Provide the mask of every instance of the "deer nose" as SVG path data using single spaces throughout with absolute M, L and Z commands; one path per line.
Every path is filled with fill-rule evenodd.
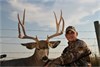
M 46 56 L 45 56 L 41 59 L 45 62 L 48 61 L 48 57 Z

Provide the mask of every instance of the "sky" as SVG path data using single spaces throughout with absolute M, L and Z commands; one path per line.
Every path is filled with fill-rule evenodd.
M 37 35 L 40 40 L 45 40 L 47 36 L 48 35 L 53 34 L 56 30 L 55 20 L 53 12 L 55 12 L 57 16 L 58 20 L 60 16 L 60 12 L 62 9 L 62 15 L 64 19 L 65 23 L 65 28 L 70 25 L 74 26 L 77 29 L 78 33 L 78 37 L 79 39 L 83 39 L 86 42 L 93 53 L 97 53 L 98 55 L 98 50 L 97 43 L 94 26 L 94 21 L 100 21 L 100 0 L 0 0 L 0 54 L 2 54 L 6 53 L 8 56 L 8 58 L 13 58 L 26 57 L 33 54 L 34 52 L 34 48 L 33 50 L 29 50 L 24 47 L 19 44 L 25 42 L 25 43 L 34 41 L 33 40 L 25 39 L 27 40 L 19 39 L 18 36 L 17 24 L 18 24 L 17 14 L 19 14 L 21 19 L 22 19 L 22 17 L 24 9 L 26 10 L 25 24 L 25 28 L 28 35 L 35 36 Z M 61 42 L 57 48 L 53 49 L 50 48 L 50 52 L 49 57 L 51 58 L 55 58 L 61 55 L 61 53 L 66 46 L 68 45 L 66 40 L 64 34 L 55 38 L 51 40 L 61 40 Z

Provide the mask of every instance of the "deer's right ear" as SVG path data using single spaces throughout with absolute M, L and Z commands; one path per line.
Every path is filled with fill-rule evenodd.
M 31 42 L 29 43 L 22 43 L 20 44 L 27 47 L 25 48 L 32 49 L 36 47 L 36 42 Z

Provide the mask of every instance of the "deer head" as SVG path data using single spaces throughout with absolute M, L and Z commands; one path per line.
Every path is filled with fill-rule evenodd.
M 24 24 L 25 26 L 25 9 L 23 15 L 23 20 L 21 21 L 19 17 L 19 13 L 18 16 L 18 22 L 19 20 L 18 25 L 18 33 L 19 33 L 18 37 L 22 39 L 31 39 L 35 41 L 36 42 L 26 43 L 22 43 L 23 46 L 26 46 L 26 48 L 31 49 L 36 48 L 35 53 L 38 55 L 36 56 L 41 56 L 42 58 L 43 60 L 43 58 L 46 59 L 46 58 L 43 57 L 49 55 L 48 54 L 48 52 L 49 46 L 53 48 L 57 47 L 60 42 L 61 41 L 50 41 L 51 38 L 58 36 L 62 34 L 63 34 L 64 28 L 64 20 L 62 16 L 62 11 L 61 13 L 59 22 L 57 19 L 55 12 L 54 13 L 55 18 L 56 22 L 56 29 L 57 29 L 55 34 L 53 34 L 49 36 L 47 34 L 47 39 L 45 40 L 38 40 L 38 37 L 37 36 L 35 37 L 28 36 L 25 31 Z M 62 20 L 62 29 L 59 33 L 60 28 L 60 24 Z M 22 29 L 23 34 L 22 36 L 21 31 L 20 26 Z

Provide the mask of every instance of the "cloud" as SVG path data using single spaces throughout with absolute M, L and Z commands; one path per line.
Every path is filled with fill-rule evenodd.
M 64 11 L 63 12 L 63 16 L 65 20 L 66 24 L 66 26 L 69 25 L 75 25 L 84 23 L 80 20 L 86 16 L 90 15 L 94 13 L 100 9 L 99 0 L 76 0 L 78 1 L 70 0 L 54 0 L 56 1 L 52 0 L 51 1 L 47 0 L 32 0 L 34 1 L 30 0 L 31 1 L 27 0 L 10 0 L 8 1 L 11 6 L 14 8 L 11 8 L 16 10 L 12 12 L 11 17 L 12 18 L 16 18 L 17 20 L 16 15 L 18 13 L 20 13 L 22 16 L 23 10 L 24 9 L 26 9 L 26 21 L 31 23 L 35 23 L 34 22 L 39 24 L 41 26 L 49 26 L 54 28 L 56 26 L 53 23 L 55 22 L 53 14 L 53 10 L 54 11 L 56 12 L 58 17 L 59 17 L 60 13 L 60 10 Z
M 84 22 L 91 21 L 100 21 L 100 10 L 99 10 L 94 13 L 90 15 L 88 15 L 84 17 L 81 19 L 79 20 Z
M 41 26 L 46 26 L 44 25 L 51 26 L 52 28 L 52 23 L 50 22 L 54 22 L 51 20 L 54 20 L 54 16 L 52 19 L 53 13 L 53 11 L 49 10 L 49 11 L 45 9 L 47 8 L 43 7 L 42 7 L 39 5 L 31 3 L 27 3 L 28 0 L 23 1 L 25 0 L 9 0 L 8 3 L 13 7 L 11 8 L 15 10 L 12 12 L 11 11 L 11 16 L 10 16 L 13 21 L 17 21 L 17 16 L 16 18 L 17 13 L 19 13 L 22 19 L 22 15 L 25 8 L 26 10 L 26 22 L 34 23 L 34 22 L 39 24 Z M 44 2 L 42 0 L 43 5 L 45 3 L 49 3 L 48 2 L 44 0 Z
M 83 4 L 88 3 L 93 3 L 97 1 L 98 0 L 78 0 L 80 4 L 81 3 L 85 3 Z
M 89 14 L 90 16 L 96 12 L 100 10 L 100 4 L 99 4 L 100 2 L 98 2 L 98 0 L 96 0 L 94 1 L 94 0 L 92 0 L 92 2 L 91 1 L 85 1 L 84 3 L 82 2 L 80 3 L 80 1 L 82 1 L 82 0 L 80 0 L 79 2 L 73 3 L 74 7 L 75 5 L 74 4 L 78 4 L 78 5 L 76 5 L 76 8 L 73 9 L 73 13 L 70 13 L 71 14 L 71 18 L 69 20 L 71 20 L 71 22 L 70 23 L 72 24 L 75 23 L 75 24 L 87 24 L 87 22 L 80 21 L 80 19 L 84 18 L 84 17 L 88 16 Z M 90 20 L 92 20 L 91 18 Z M 96 19 L 96 18 L 95 18 Z M 73 22 L 72 21 L 73 21 Z

